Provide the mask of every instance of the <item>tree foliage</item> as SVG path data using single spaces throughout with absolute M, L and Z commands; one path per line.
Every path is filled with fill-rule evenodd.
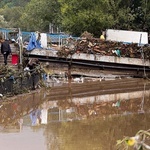
M 150 31 L 150 1 L 148 0 L 100 0 L 46 0 L 14 0 L 15 1 L 8 0 L 4 0 L 0 2 L 0 15 L 4 15 L 4 20 L 6 20 L 11 27 L 20 27 L 22 30 L 33 31 L 39 30 L 37 31 L 47 32 L 49 29 L 49 24 L 51 23 L 55 26 L 59 27 L 62 30 L 69 33 L 74 35 L 79 36 L 85 31 L 92 33 L 96 36 L 100 35 L 102 31 L 108 28 L 118 29 L 146 31 Z
M 1 9 L 1 13 L 4 17 L 5 15 L 5 19 L 8 23 L 8 26 L 13 27 L 18 27 L 19 22 L 19 18 L 21 17 L 23 11 L 23 7 L 14 7 L 10 8 L 7 6 L 6 5 L 5 9 Z
M 8 25 L 8 24 L 4 18 L 4 16 L 2 15 L 0 15 L 0 27 L 7 27 Z
M 59 26 L 59 11 L 60 9 L 58 4 L 56 0 L 54 1 L 44 0 L 40 1 L 36 0 L 32 0 L 31 2 L 26 5 L 25 10 L 20 19 L 20 26 L 24 29 L 29 30 L 27 31 L 33 30 L 44 31 L 48 31 L 49 23 L 58 24 Z

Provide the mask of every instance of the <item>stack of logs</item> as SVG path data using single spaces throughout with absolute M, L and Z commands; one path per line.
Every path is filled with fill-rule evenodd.
M 95 38 L 86 39 L 88 38 L 81 39 L 75 40 L 71 39 L 68 39 L 67 44 L 61 47 L 57 54 L 60 56 L 67 57 L 68 55 L 72 55 L 75 53 L 81 53 L 96 54 L 110 56 L 126 57 L 135 58 L 140 58 L 149 59 L 150 61 L 150 46 L 148 45 L 139 46 L 139 45 L 135 43 L 131 43 L 129 44 L 127 43 L 117 42 L 102 40 Z

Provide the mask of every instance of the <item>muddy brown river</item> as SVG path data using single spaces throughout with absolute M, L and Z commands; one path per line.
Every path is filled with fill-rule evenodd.
M 44 89 L 38 89 L 29 93 L 16 96 L 2 100 L 0 100 L 0 149 L 3 150 L 116 150 L 116 144 L 117 140 L 121 139 L 125 136 L 133 136 L 140 130 L 146 130 L 150 129 L 150 81 L 139 79 L 119 79 L 112 81 L 92 81 L 84 83 L 70 83 L 58 85 L 54 85 L 50 88 Z

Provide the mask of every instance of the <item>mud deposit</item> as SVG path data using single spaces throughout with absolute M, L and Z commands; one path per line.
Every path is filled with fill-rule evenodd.
M 133 136 L 140 130 L 146 130 L 150 129 L 150 82 L 142 79 L 118 79 L 111 81 L 93 80 L 82 83 L 83 82 L 75 83 L 53 83 L 50 88 L 44 89 L 38 89 L 30 93 L 21 95 L 3 100 L 0 101 L 0 146 L 2 150 L 82 150 L 116 150 L 116 141 L 123 138 L 125 136 Z

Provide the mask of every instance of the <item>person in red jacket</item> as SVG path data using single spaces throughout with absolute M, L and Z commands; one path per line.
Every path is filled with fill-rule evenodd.
M 4 64 L 7 65 L 7 59 L 9 54 L 11 54 L 11 49 L 9 43 L 10 42 L 3 39 L 0 40 L 1 44 L 1 53 L 3 54 L 4 58 Z

